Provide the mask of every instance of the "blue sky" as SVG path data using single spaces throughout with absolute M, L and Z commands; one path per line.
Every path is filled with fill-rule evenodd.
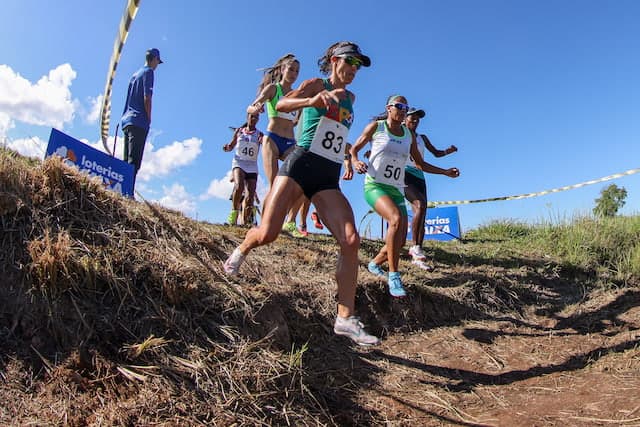
M 221 148 L 232 136 L 227 127 L 244 122 L 246 106 L 253 100 L 261 74 L 255 69 L 270 65 L 284 53 L 294 52 L 302 62 L 299 82 L 319 75 L 316 62 L 330 44 L 340 40 L 354 40 L 372 60 L 372 67 L 362 69 L 349 89 L 356 93 L 355 120 L 349 139 L 354 141 L 373 115 L 383 111 L 386 98 L 392 94 L 406 95 L 410 104 L 428 111 L 419 128 L 439 148 L 457 145 L 459 152 L 440 159 L 427 156 L 427 161 L 442 167 L 459 167 L 459 179 L 427 174 L 430 200 L 463 200 L 523 194 L 573 184 L 640 167 L 640 1 L 545 0 L 425 1 L 394 3 L 374 1 L 326 1 L 321 4 L 296 1 L 255 2 L 143 0 L 121 57 L 113 87 L 111 136 L 122 111 L 129 76 L 143 64 L 145 49 L 159 47 L 164 63 L 157 68 L 151 134 L 137 186 L 142 195 L 200 220 L 223 222 L 230 208 L 228 178 L 232 155 Z M 100 127 L 95 106 L 100 104 L 116 33 L 126 1 L 83 1 L 5 0 L 0 18 L 0 140 L 26 155 L 43 156 L 51 126 L 98 147 Z M 640 201 L 640 173 L 613 181 L 536 198 L 459 206 L 463 231 L 499 218 L 532 222 L 567 219 L 590 212 L 601 189 L 613 182 L 627 189 L 628 195 L 622 214 L 637 214 Z M 362 195 L 363 176 L 341 185 L 359 220 L 369 209 Z M 257 127 L 264 130 L 267 120 L 263 115 Z M 119 132 L 118 151 L 121 155 L 122 140 Z

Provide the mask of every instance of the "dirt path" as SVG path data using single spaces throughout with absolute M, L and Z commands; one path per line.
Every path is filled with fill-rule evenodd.
M 566 318 L 533 317 L 527 320 L 505 318 L 499 321 L 466 323 L 461 326 L 439 328 L 423 332 L 389 337 L 380 349 L 364 353 L 363 357 L 379 368 L 377 385 L 360 394 L 363 407 L 385 416 L 387 425 L 576 426 L 640 426 L 640 307 L 625 303 L 616 313 L 610 309 L 616 305 L 616 295 L 610 295 L 611 300 L 601 300 L 601 305 L 568 314 Z M 569 316 L 573 319 L 573 327 L 562 327 Z

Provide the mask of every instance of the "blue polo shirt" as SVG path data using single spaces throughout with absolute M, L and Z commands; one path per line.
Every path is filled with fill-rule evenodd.
M 121 122 L 122 129 L 129 125 L 131 125 L 148 130 L 150 126 L 150 121 L 144 106 L 144 96 L 152 96 L 154 81 L 154 73 L 153 69 L 145 65 L 133 74 L 129 84 L 126 101 Z

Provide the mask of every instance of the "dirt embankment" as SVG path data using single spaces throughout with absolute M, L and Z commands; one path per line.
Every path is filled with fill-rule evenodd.
M 416 269 L 405 259 L 402 264 L 410 295 L 402 301 L 392 300 L 382 283 L 366 273 L 365 264 L 381 243 L 364 240 L 356 309 L 370 330 L 384 337 L 382 345 L 372 349 L 357 348 L 331 331 L 335 302 L 334 268 L 338 252 L 332 239 L 318 234 L 299 241 L 282 235 L 273 245 L 253 251 L 238 280 L 229 280 L 221 271 L 220 262 L 243 237 L 245 230 L 197 222 L 149 203 L 123 200 L 54 160 L 39 165 L 3 151 L 0 155 L 0 275 L 0 425 L 144 425 L 157 423 L 183 425 L 570 425 L 640 425 L 640 286 L 606 283 L 593 272 L 567 266 L 559 260 L 511 249 L 504 242 L 472 242 L 428 245 L 437 270 L 429 274 Z

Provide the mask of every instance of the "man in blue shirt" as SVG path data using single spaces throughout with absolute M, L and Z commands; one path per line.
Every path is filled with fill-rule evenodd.
M 147 51 L 145 65 L 133 74 L 128 87 L 127 97 L 121 121 L 121 125 L 124 135 L 124 160 L 134 166 L 134 187 L 137 173 L 140 168 L 145 144 L 151 121 L 152 100 L 154 81 L 154 70 L 163 62 L 160 58 L 159 49 L 153 48 Z

